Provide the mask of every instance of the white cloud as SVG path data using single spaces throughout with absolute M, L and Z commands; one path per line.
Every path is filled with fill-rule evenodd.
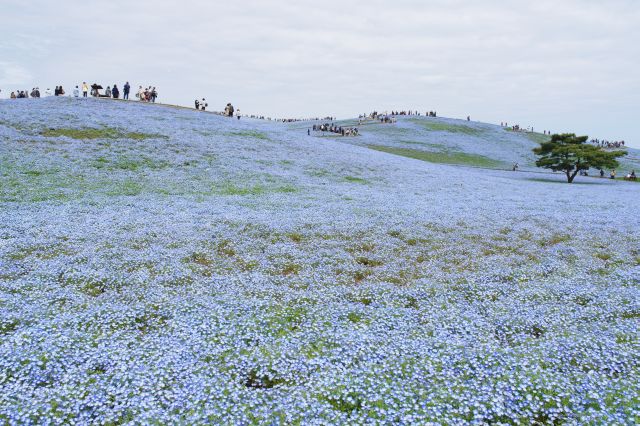
M 31 89 L 26 87 L 34 80 L 28 69 L 18 64 L 4 61 L 0 61 L 0 88 L 9 86 L 13 89 Z

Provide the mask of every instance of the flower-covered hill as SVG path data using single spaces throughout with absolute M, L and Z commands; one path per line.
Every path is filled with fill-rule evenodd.
M 446 118 L 408 117 L 398 116 L 398 123 L 387 124 L 371 120 L 346 120 L 339 123 L 345 126 L 358 126 L 362 131 L 361 137 L 344 140 L 347 142 L 385 152 L 430 162 L 486 168 L 509 169 L 517 162 L 520 170 L 535 170 L 535 157 L 531 150 L 550 137 L 540 133 L 518 131 L 508 128 L 484 123 Z M 640 170 L 640 149 L 625 148 L 630 154 L 621 160 L 621 172 L 627 173 L 632 170 Z M 294 124 L 292 128 L 299 128 L 300 124 Z M 591 174 L 596 174 L 598 170 L 592 170 Z
M 0 422 L 9 424 L 128 423 L 300 424 L 551 423 L 633 424 L 639 422 L 640 344 L 638 340 L 640 261 L 637 183 L 585 178 L 570 186 L 551 173 L 505 171 L 499 167 L 475 168 L 468 156 L 455 167 L 390 151 L 403 131 L 419 144 L 434 143 L 425 117 L 401 120 L 396 127 L 363 126 L 361 138 L 307 137 L 305 125 L 231 119 L 195 111 L 89 99 L 52 98 L 0 102 Z M 524 142 L 512 151 L 493 148 L 474 152 L 464 133 L 445 140 L 461 152 L 507 162 L 529 149 Z

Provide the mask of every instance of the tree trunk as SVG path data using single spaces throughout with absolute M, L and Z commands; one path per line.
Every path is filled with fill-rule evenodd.
M 578 174 L 579 170 L 576 168 L 576 169 L 572 174 L 568 169 L 566 172 L 567 177 L 568 181 L 568 183 L 572 183 L 577 174 Z
M 571 175 L 570 170 L 566 170 L 566 172 L 565 172 L 567 177 L 568 183 L 572 183 L 573 181 L 573 177 Z

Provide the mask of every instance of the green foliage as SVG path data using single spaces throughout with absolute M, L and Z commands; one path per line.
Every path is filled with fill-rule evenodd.
M 562 172 L 566 174 L 569 183 L 572 183 L 576 175 L 582 170 L 587 170 L 591 168 L 602 169 L 615 169 L 620 165 L 616 159 L 626 155 L 627 151 L 605 151 L 603 148 L 593 145 L 587 143 L 588 136 L 581 136 L 579 137 L 574 134 L 554 134 L 549 141 L 543 142 L 536 148 L 532 151 L 539 157 L 536 162 L 536 166 Z

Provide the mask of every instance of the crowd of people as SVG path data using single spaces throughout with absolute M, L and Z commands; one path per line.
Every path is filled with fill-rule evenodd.
M 274 118 L 262 115 L 255 115 L 246 115 L 247 118 L 257 119 L 261 120 L 278 122 L 287 123 L 301 122 L 318 121 L 332 121 L 336 119 L 335 117 L 329 117 L 331 116 L 320 118 L 321 117 L 309 118 Z
M 194 103 L 195 105 L 195 109 L 198 110 L 205 111 L 208 106 L 208 103 L 207 103 L 205 98 L 201 98 L 203 99 L 201 100 L 196 99 Z
M 416 111 L 408 110 L 410 111 L 392 111 L 391 114 L 393 116 L 419 116 L 422 114 Z
M 103 90 L 102 86 L 96 83 L 95 83 L 90 86 L 84 81 L 81 85 L 76 85 L 73 91 L 73 96 L 77 98 L 81 95 L 85 98 L 89 96 L 100 98 L 107 98 L 120 99 L 121 92 L 116 83 L 112 86 L 108 86 L 104 89 L 104 93 L 100 93 L 100 90 Z M 122 92 L 122 99 L 128 100 L 131 88 L 129 82 L 126 82 L 123 87 Z M 155 96 L 157 97 L 157 91 Z
M 30 94 L 28 90 L 20 90 L 12 91 L 10 95 L 11 100 L 12 99 L 25 98 L 29 98 L 30 96 L 34 98 L 39 98 L 40 96 L 39 89 L 36 93 L 35 88 Z
M 602 148 L 620 148 L 625 147 L 625 141 L 612 141 L 596 139 L 592 139 L 590 142 L 593 144 Z
M 387 124 L 392 124 L 397 122 L 397 118 L 393 117 L 395 116 L 391 116 L 385 115 L 387 116 L 378 116 L 380 123 Z
M 529 132 L 533 134 L 534 130 L 533 126 L 526 127 L 526 128 L 518 124 L 510 126 L 509 126 L 507 122 L 502 122 L 500 123 L 501 127 L 503 127 L 515 132 Z M 543 130 L 543 134 L 546 135 L 551 135 L 551 131 Z
M 368 114 L 362 114 L 358 117 L 360 120 L 369 118 L 367 119 L 379 120 L 381 116 L 386 117 L 393 118 L 397 116 L 421 116 L 420 112 L 413 110 L 406 111 L 396 111 L 386 112 L 382 113 L 377 111 L 374 111 Z M 437 117 L 436 112 L 433 111 L 425 112 L 425 116 L 430 117 Z
M 84 81 L 81 86 L 77 84 L 73 90 L 73 96 L 77 98 L 81 96 L 86 97 L 90 95 L 94 97 L 104 97 L 118 99 L 121 93 L 117 85 L 108 86 L 101 95 L 102 86 L 95 84 L 90 86 Z M 28 90 L 20 90 L 12 91 L 10 95 L 10 99 L 27 98 L 41 98 L 40 88 L 36 87 L 29 92 Z M 154 86 L 143 90 L 141 85 L 137 96 L 142 101 L 154 102 L 158 95 Z M 45 96 L 64 96 L 66 93 L 62 85 L 55 87 L 53 94 L 49 88 L 44 91 Z M 128 100 L 130 91 L 130 85 L 127 81 L 123 88 L 123 99 Z
M 140 101 L 144 102 L 148 102 L 155 103 L 158 96 L 158 93 L 155 87 L 150 86 L 146 88 L 144 88 L 140 86 L 137 93 L 136 92 L 136 96 Z
M 26 90 L 15 90 L 10 93 L 10 99 L 31 98 L 41 98 L 41 93 L 39 87 L 35 87 L 30 90 L 32 91 Z M 55 96 L 61 96 L 65 94 L 65 92 L 62 86 L 56 86 L 54 93 Z M 52 94 L 51 90 L 48 87 L 45 92 L 45 96 L 51 96 Z
M 228 103 L 225 107 L 223 116 L 224 115 L 228 117 L 233 117 L 234 115 L 235 109 L 231 103 Z
M 337 134 L 343 136 L 356 136 L 360 133 L 356 127 L 344 127 L 335 125 L 332 123 L 324 123 L 326 124 L 315 125 L 315 123 L 312 127 L 313 132 L 323 132 L 323 133 L 327 132 Z M 310 131 L 308 129 L 308 135 L 310 135 Z
M 624 178 L 625 180 L 636 181 L 637 179 L 635 172 L 635 170 L 633 170 L 627 174 Z M 616 179 L 617 173 L 615 169 L 612 169 L 609 174 L 609 179 Z M 600 178 L 604 178 L 606 173 L 601 168 L 599 172 Z M 586 170 L 579 173 L 583 176 L 588 176 L 588 174 Z

